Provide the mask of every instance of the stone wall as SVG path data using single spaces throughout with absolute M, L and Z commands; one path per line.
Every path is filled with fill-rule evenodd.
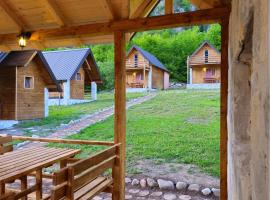
M 269 51 L 270 45 L 270 0 L 232 0 L 232 11 L 230 21 L 229 61 L 229 78 L 228 133 L 228 186 L 229 200 L 266 200 L 270 199 L 270 187 L 269 183 L 270 175 L 269 163 L 270 143 L 269 133 L 270 107 L 270 91 L 269 87 L 270 65 Z

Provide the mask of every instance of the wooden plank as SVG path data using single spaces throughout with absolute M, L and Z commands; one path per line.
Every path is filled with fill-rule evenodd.
M 36 187 L 37 185 L 36 192 L 36 200 L 38 200 L 42 199 L 42 169 L 40 169 L 36 171 Z
M 79 199 L 81 198 L 90 191 L 92 190 L 98 185 L 106 180 L 108 180 L 104 177 L 99 177 L 95 179 L 78 190 L 74 193 L 74 199 Z
M 116 19 L 117 18 L 117 14 L 114 10 L 111 0 L 99 0 L 98 3 L 99 1 L 100 5 L 103 9 L 105 13 L 105 15 L 107 15 L 108 16 L 110 20 Z
M 21 190 L 23 193 L 26 189 L 27 190 L 28 185 L 27 187 L 28 183 L 27 185 L 27 176 L 24 176 L 20 178 L 21 184 Z M 23 200 L 27 200 L 27 195 L 22 195 L 24 196 L 20 199 Z
M 145 17 L 145 13 L 146 12 L 146 14 L 148 14 L 150 13 L 145 11 L 147 11 L 150 10 L 152 10 L 152 7 L 155 6 L 158 1 L 156 0 L 143 0 L 141 3 L 132 14 L 130 17 L 132 19 L 140 17 Z
M 2 145 L 7 143 L 12 142 L 12 137 L 10 136 L 0 136 L 0 145 Z
M 43 40 L 73 38 L 87 36 L 109 35 L 117 31 L 130 32 L 134 32 L 150 30 L 166 28 L 170 28 L 182 26 L 189 26 L 203 24 L 207 24 L 216 23 L 220 22 L 222 17 L 228 16 L 230 12 L 230 7 L 220 7 L 220 8 L 201 10 L 190 12 L 159 16 L 144 18 L 118 20 L 111 22 L 81 25 L 77 26 L 73 26 L 58 28 L 54 29 L 33 31 L 33 33 L 30 40 L 36 40 L 38 41 Z M 2 34 L 2 43 L 10 41 L 10 39 L 13 43 L 16 38 L 17 34 Z
M 126 143 L 126 73 L 125 62 L 126 58 L 125 47 L 126 43 L 125 42 L 125 34 L 122 32 L 114 32 L 114 40 L 115 62 L 115 113 L 114 118 L 115 116 L 114 123 L 114 139 L 116 144 L 120 143 L 121 147 L 117 149 L 117 160 L 119 160 L 118 165 L 113 166 L 113 179 L 114 183 L 113 200 L 124 200 L 125 196 L 125 175 Z
M 173 12 L 173 0 L 165 0 L 165 14 L 172 14 Z
M 46 138 L 36 138 L 20 136 L 13 136 L 13 139 L 16 140 L 30 141 L 45 142 L 56 143 L 73 144 L 90 145 L 100 145 L 109 146 L 113 146 L 114 144 L 113 142 L 105 141 L 97 141 L 79 140 L 62 139 Z
M 74 178 L 74 186 L 73 184 L 74 190 L 76 190 L 80 188 L 84 185 L 96 178 L 96 177 L 100 175 L 108 169 L 113 167 L 114 165 L 116 156 L 114 156 L 92 167 L 87 170 L 86 170 L 82 173 L 78 175 Z
M 56 0 L 43 0 L 43 1 L 45 4 L 47 8 L 52 15 L 55 19 L 57 23 L 61 26 L 62 26 L 66 25 L 66 20 L 59 8 L 59 7 L 55 1 Z
M 116 145 L 114 146 L 94 155 L 89 157 L 89 158 L 81 160 L 69 166 L 74 167 L 74 171 L 75 175 L 77 175 L 85 170 L 94 166 L 111 157 L 115 155 L 116 151 L 116 147 L 120 145 Z
M 227 108 L 228 100 L 228 69 L 229 71 L 228 62 L 228 49 L 229 27 L 229 19 L 227 18 L 223 18 L 221 26 L 222 26 L 221 37 L 222 44 L 221 45 L 221 104 L 220 111 L 221 109 L 220 122 L 220 156 L 221 164 L 220 162 L 221 176 L 220 182 L 221 190 L 221 194 L 220 199 L 223 200 L 227 200 L 228 195 L 227 184 L 227 170 L 228 156 L 227 149 L 228 139 L 227 120 L 228 106 Z
M 103 191 L 109 186 L 112 184 L 112 180 L 110 179 L 108 179 L 106 180 L 95 187 L 85 195 L 81 198 L 84 199 L 92 199 L 94 196 Z

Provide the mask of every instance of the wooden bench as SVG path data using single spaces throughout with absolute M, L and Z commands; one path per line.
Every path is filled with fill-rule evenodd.
M 53 174 L 53 186 L 51 195 L 45 199 L 57 200 L 66 198 L 70 200 L 85 199 L 91 199 L 98 194 L 103 191 L 112 192 L 113 182 L 112 177 L 106 177 L 102 176 L 107 169 L 112 169 L 115 164 L 116 160 L 116 152 L 119 150 L 120 146 L 119 144 L 111 147 L 103 151 L 88 158 L 80 160 L 68 166 Z
M 0 136 L 0 155 L 4 155 L 3 154 L 8 152 L 13 151 L 13 145 L 9 143 L 13 142 L 12 141 L 12 137 L 10 136 Z

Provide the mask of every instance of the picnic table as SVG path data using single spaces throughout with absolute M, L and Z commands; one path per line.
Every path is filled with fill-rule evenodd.
M 42 199 L 42 169 L 50 166 L 56 163 L 60 162 L 65 163 L 64 161 L 69 158 L 73 157 L 80 152 L 80 150 L 66 149 L 46 147 L 28 147 L 30 148 L 19 149 L 5 154 L 0 156 L 0 197 L 5 195 L 5 190 L 6 184 L 18 179 L 21 180 L 21 192 L 16 195 L 16 199 L 20 198 L 27 199 L 27 195 L 31 193 L 36 192 L 36 199 Z M 34 186 L 28 187 L 27 182 L 27 176 L 31 174 L 31 173 L 35 173 L 35 177 L 36 181 Z

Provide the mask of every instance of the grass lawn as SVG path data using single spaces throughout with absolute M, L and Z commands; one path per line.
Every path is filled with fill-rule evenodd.
M 142 104 L 130 108 L 127 113 L 127 150 L 128 170 L 132 173 L 132 167 L 136 159 L 151 159 L 158 163 L 170 162 L 194 164 L 200 167 L 202 171 L 214 176 L 219 176 L 219 108 L 219 91 L 216 90 L 208 91 L 177 90 L 179 91 L 170 91 L 160 92 L 157 97 Z M 79 134 L 68 137 L 78 139 L 103 140 L 113 140 L 113 116 L 106 120 L 85 129 Z M 88 147 L 84 146 L 82 156 L 89 153 L 100 149 L 100 147 Z
M 61 124 L 66 124 L 72 120 L 78 119 L 82 116 L 87 114 L 88 115 L 97 111 L 113 105 L 114 103 L 114 94 L 111 92 L 103 92 L 98 94 L 98 100 L 93 102 L 87 103 L 68 106 L 50 106 L 49 111 L 49 117 L 39 120 L 33 120 L 25 121 L 19 124 L 18 127 L 26 128 L 31 127 L 38 126 L 55 127 L 60 125 Z M 127 94 L 127 100 L 128 100 L 140 97 L 146 95 L 146 93 L 131 93 Z

